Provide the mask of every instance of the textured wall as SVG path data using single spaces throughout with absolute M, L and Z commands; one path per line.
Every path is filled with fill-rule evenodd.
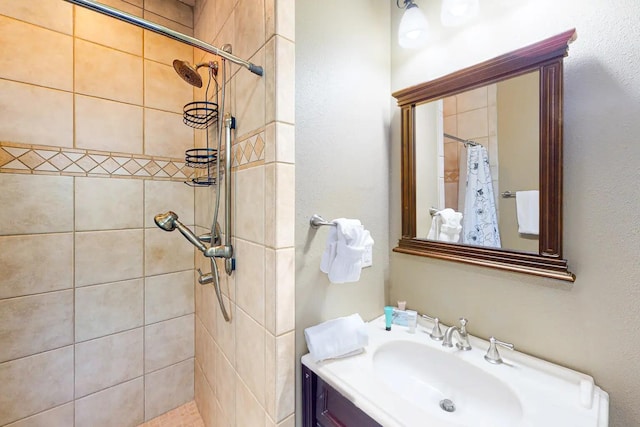
M 302 330 L 322 321 L 358 312 L 366 321 L 381 313 L 384 303 L 384 288 L 388 266 L 388 125 L 390 92 L 389 87 L 389 21 L 388 4 L 373 0 L 352 2 L 326 1 L 296 1 L 296 306 L 296 365 L 299 370 L 299 357 L 307 351 Z M 320 261 L 329 229 L 325 227 L 315 230 L 309 228 L 309 219 L 315 212 L 329 219 L 343 217 L 360 219 L 375 241 L 372 268 L 363 269 L 359 283 L 330 284 L 326 275 L 319 270 Z
M 640 361 L 640 344 L 638 338 L 640 270 L 637 265 L 640 248 L 640 148 L 638 144 L 640 104 L 640 65 L 637 54 L 640 49 L 638 4 L 632 0 L 582 2 L 581 1 L 543 1 L 483 2 L 481 21 L 456 30 L 443 30 L 432 20 L 433 37 L 430 45 L 419 51 L 402 51 L 392 42 L 392 89 L 396 90 L 428 80 L 575 27 L 579 35 L 565 62 L 564 232 L 565 248 L 564 254 L 578 279 L 572 284 L 442 261 L 391 253 L 390 301 L 406 299 L 411 307 L 439 317 L 449 325 L 462 315 L 468 317 L 470 333 L 484 337 L 491 335 L 513 343 L 522 351 L 593 375 L 597 383 L 611 394 L 611 426 L 624 427 L 640 424 L 640 411 L 635 398 L 640 392 L 640 373 L 634 368 Z M 399 110 L 393 109 L 392 143 L 391 220 L 390 247 L 400 237 Z M 437 9 L 432 2 L 418 1 L 420 7 Z M 392 22 L 397 26 L 399 15 L 393 6 Z

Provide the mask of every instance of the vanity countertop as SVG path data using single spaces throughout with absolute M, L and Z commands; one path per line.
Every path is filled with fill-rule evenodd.
M 430 324 L 419 325 L 415 333 L 409 333 L 408 328 L 393 324 L 391 332 L 385 330 L 384 315 L 366 323 L 370 344 L 358 355 L 314 363 L 309 354 L 302 356 L 302 363 L 373 419 L 385 427 L 406 426 L 456 427 L 608 427 L 609 395 L 595 384 L 592 377 L 520 352 L 500 349 L 504 364 L 494 365 L 483 359 L 489 345 L 487 341 L 469 335 L 472 351 L 445 348 L 429 337 Z M 458 406 L 454 412 L 446 412 L 438 404 L 443 398 L 450 398 Z

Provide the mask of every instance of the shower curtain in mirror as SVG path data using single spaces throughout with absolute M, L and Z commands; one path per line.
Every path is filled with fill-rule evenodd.
M 491 173 L 487 151 L 483 145 L 467 146 L 467 183 L 465 196 L 463 230 L 463 243 L 472 245 L 501 248 L 501 246 Z

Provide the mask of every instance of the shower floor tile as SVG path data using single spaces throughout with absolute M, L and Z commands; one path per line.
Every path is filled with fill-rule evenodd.
M 190 402 L 172 410 L 149 421 L 137 427 L 204 427 L 204 423 L 197 408 L 195 401 Z

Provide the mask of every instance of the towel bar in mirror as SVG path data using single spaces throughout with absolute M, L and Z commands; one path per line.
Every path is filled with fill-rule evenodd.
M 562 254 L 562 159 L 563 58 L 568 55 L 568 44 L 577 38 L 575 30 L 571 30 L 440 78 L 392 93 L 401 109 L 401 160 L 402 234 L 395 252 L 461 262 L 570 281 L 576 280 Z M 537 236 L 519 235 L 515 201 L 504 199 L 500 193 L 515 189 L 539 191 L 539 228 Z M 427 238 L 431 217 L 431 207 L 467 212 L 460 242 L 452 243 Z M 475 188 L 471 183 L 479 167 L 486 167 L 483 184 Z M 479 243 L 486 232 L 488 223 L 494 242 L 489 247 Z M 484 157 L 464 156 L 466 150 L 485 150 Z

